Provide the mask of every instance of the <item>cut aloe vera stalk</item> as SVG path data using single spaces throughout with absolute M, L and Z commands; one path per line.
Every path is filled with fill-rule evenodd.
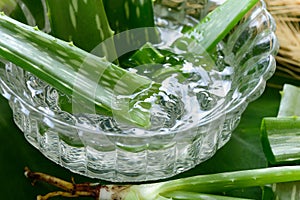
M 276 117 L 266 117 L 262 120 L 261 131 L 261 140 L 263 145 L 263 149 L 265 153 L 267 159 L 271 164 L 294 163 L 300 163 L 300 117 L 299 119 L 300 113 L 299 107 L 300 97 L 300 89 L 294 85 L 285 84 L 281 93 L 282 96 L 279 109 L 278 116 Z
M 300 161 L 300 144 L 299 146 L 300 138 L 300 111 L 299 107 L 300 99 L 300 88 L 289 84 L 285 84 L 281 93 L 282 96 L 277 117 L 270 117 L 264 118 L 262 122 L 261 133 L 263 149 L 265 153 L 267 159 L 270 163 L 274 165 L 289 164 L 294 164 L 299 165 Z M 275 196 L 273 199 L 297 199 L 300 193 L 299 190 L 300 183 L 298 179 L 296 182 L 280 183 L 276 183 L 272 185 Z
M 294 162 L 300 162 L 300 118 L 296 117 L 279 117 L 281 118 L 273 117 L 263 118 L 261 130 L 262 132 L 262 138 L 264 149 L 264 151 L 269 162 L 273 164 L 277 163 Z

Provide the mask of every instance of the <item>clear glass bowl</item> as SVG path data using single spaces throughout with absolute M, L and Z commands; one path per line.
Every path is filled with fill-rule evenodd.
M 257 98 L 263 93 L 266 82 L 274 73 L 276 66 L 274 57 L 278 49 L 277 39 L 274 33 L 275 29 L 274 21 L 266 9 L 265 3 L 262 1 L 256 5 L 218 46 L 219 50 L 216 54 L 215 63 L 217 67 L 211 75 L 218 74 L 224 87 L 225 95 L 223 94 L 221 103 L 209 112 L 205 113 L 194 126 L 185 126 L 176 130 L 168 129 L 164 131 L 144 131 L 144 134 L 131 134 L 121 129 L 116 130 L 110 125 L 115 122 L 108 117 L 95 115 L 79 114 L 73 115 L 63 111 L 57 106 L 57 98 L 64 96 L 53 88 L 29 73 L 9 62 L 3 62 L 0 68 L 0 92 L 8 100 L 13 112 L 13 118 L 18 127 L 23 131 L 26 139 L 49 159 L 74 172 L 90 177 L 119 182 L 129 182 L 155 180 L 170 177 L 192 168 L 211 157 L 229 140 L 232 132 L 237 126 L 243 112 L 249 103 Z M 205 7 L 196 7 L 197 11 L 190 8 L 188 12 L 200 16 L 210 9 L 210 2 L 205 2 Z M 204 93 L 200 95 L 200 103 L 209 104 L 209 94 Z M 173 16 L 178 17 L 178 12 L 175 8 Z M 161 7 L 160 14 L 164 12 L 165 7 Z M 164 18 L 160 18 L 160 22 L 164 22 Z

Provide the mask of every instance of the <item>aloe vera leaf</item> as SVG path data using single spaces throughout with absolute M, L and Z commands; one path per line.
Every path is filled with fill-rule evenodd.
M 114 39 L 119 62 L 122 63 L 128 59 L 133 53 L 137 49 L 141 48 L 144 44 L 148 42 L 153 43 L 158 43 L 160 40 L 159 33 L 155 26 L 154 20 L 153 1 L 151 0 L 118 0 L 118 4 L 114 1 L 108 0 L 103 0 L 104 6 L 109 23 L 113 31 L 115 31 Z M 125 46 L 127 50 L 129 46 L 134 49 L 132 52 L 125 51 L 126 55 L 122 50 Z M 129 66 L 124 65 L 120 65 L 125 68 Z
M 198 24 L 193 28 L 186 32 L 184 35 L 186 38 L 193 39 L 192 41 L 197 41 L 201 48 L 198 53 L 202 54 L 201 53 L 206 51 L 210 51 L 234 28 L 243 17 L 259 0 L 242 0 L 244 1 L 236 0 L 227 0 L 211 12 L 202 19 L 199 24 Z
M 118 4 L 114 1 L 110 0 L 103 0 L 104 5 L 107 17 L 110 25 L 113 30 L 117 33 L 136 28 L 143 27 L 154 27 L 153 0 L 118 0 Z
M 263 186 L 268 184 L 286 182 L 295 181 L 299 180 L 300 174 L 299 166 L 285 166 L 281 167 L 272 167 L 266 168 L 245 170 L 204 175 L 200 175 L 162 182 L 149 184 L 133 185 L 127 189 L 129 190 L 124 199 L 128 200 L 139 199 L 158 199 L 157 196 L 159 195 L 163 197 L 173 193 L 175 191 L 182 191 L 196 193 L 218 193 L 228 191 L 235 189 L 251 187 L 258 186 Z
M 273 200 L 275 199 L 275 195 L 271 186 L 272 185 L 266 185 L 263 187 L 261 187 L 263 192 L 262 191 L 262 195 L 261 199 L 264 200 Z
M 164 59 L 165 61 L 165 56 L 162 54 L 161 54 L 159 50 L 154 47 L 151 43 L 148 42 L 145 44 L 139 49 L 128 59 L 127 59 L 123 62 L 122 63 L 122 67 L 135 67 L 140 65 L 151 64 L 158 64 L 163 63 Z
M 243 198 L 235 197 L 225 196 L 210 194 L 206 194 L 193 192 L 181 191 L 171 191 L 173 192 L 169 192 L 165 197 L 171 200 L 189 200 L 193 199 L 202 200 L 251 200 L 247 198 Z
M 259 0 L 246 0 L 242 1 L 238 0 L 228 0 L 216 8 L 212 11 L 206 16 L 194 27 L 185 32 L 182 36 L 175 40 L 173 44 L 172 43 L 173 48 L 179 49 L 183 52 L 188 53 L 193 61 L 195 55 L 200 55 L 206 57 L 210 57 L 209 53 L 213 50 L 216 46 L 238 23 L 245 15 L 248 12 L 256 5 Z M 178 67 L 173 69 L 171 68 L 165 71 L 162 70 L 159 74 L 162 76 L 166 76 L 171 73 L 177 73 L 181 70 Z M 212 61 L 207 59 L 205 61 L 207 65 L 215 65 Z
M 1 13 L 0 20 L 0 55 L 5 59 L 12 62 L 37 76 L 65 94 L 88 101 L 85 106 L 95 106 L 96 111 L 108 115 L 113 115 L 118 120 L 144 127 L 150 127 L 150 115 L 148 106 L 139 102 L 158 92 L 160 85 L 147 78 L 125 70 L 102 58 L 90 54 L 71 44 L 53 37 L 34 28 L 23 24 L 6 16 Z M 129 96 L 129 98 L 120 98 L 121 95 Z
M 102 0 L 89 0 L 85 1 L 81 0 L 46 0 L 48 10 L 51 29 L 51 34 L 55 37 L 59 38 L 66 41 L 71 41 L 77 46 L 82 49 L 90 52 L 94 49 L 105 40 L 112 37 L 114 33 L 110 28 L 104 8 Z M 109 56 L 111 52 L 114 52 L 114 47 L 112 42 L 111 46 L 107 46 L 102 56 Z
M 18 4 L 25 16 L 27 20 L 27 24 L 35 26 L 38 26 L 41 30 L 49 32 L 49 25 L 46 7 L 45 1 L 43 0 L 18 0 Z

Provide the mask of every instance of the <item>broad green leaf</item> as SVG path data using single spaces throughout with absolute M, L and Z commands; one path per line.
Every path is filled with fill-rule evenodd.
M 46 0 L 48 9 L 51 29 L 51 34 L 54 36 L 66 41 L 71 41 L 80 48 L 90 52 L 106 39 L 112 37 L 114 33 L 111 29 L 108 22 L 104 8 L 102 0 L 89 0 L 85 1 L 81 0 Z M 111 47 L 114 52 L 113 42 L 105 51 L 109 51 Z M 108 52 L 104 54 L 109 56 Z
M 105 8 L 109 23 L 111 27 L 115 32 L 115 33 L 119 33 L 128 30 L 141 27 L 154 27 L 153 0 L 118 0 L 118 4 L 114 1 L 110 0 L 102 0 Z
M 158 32 L 154 27 L 154 21 L 153 0 L 118 0 L 118 4 L 114 1 L 110 0 L 103 0 L 103 2 L 107 17 L 111 28 L 115 32 L 114 38 L 116 46 L 116 52 L 119 57 L 118 59 L 124 68 L 127 67 L 122 64 L 123 61 L 128 59 L 132 52 L 127 52 L 124 56 L 122 50 L 124 46 L 130 47 L 134 47 L 137 49 L 143 46 L 147 42 L 153 42 L 158 43 L 159 39 L 160 40 Z M 117 48 L 119 44 L 120 48 Z

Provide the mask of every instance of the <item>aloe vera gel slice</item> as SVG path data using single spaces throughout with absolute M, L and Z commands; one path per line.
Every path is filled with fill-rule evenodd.
M 261 131 L 261 138 L 263 146 L 264 151 L 267 159 L 271 164 L 294 163 L 299 163 L 300 161 L 300 117 L 299 119 L 300 113 L 299 105 L 300 101 L 300 88 L 289 84 L 285 84 L 281 93 L 282 96 L 279 109 L 278 116 L 276 117 L 266 117 L 262 120 Z

